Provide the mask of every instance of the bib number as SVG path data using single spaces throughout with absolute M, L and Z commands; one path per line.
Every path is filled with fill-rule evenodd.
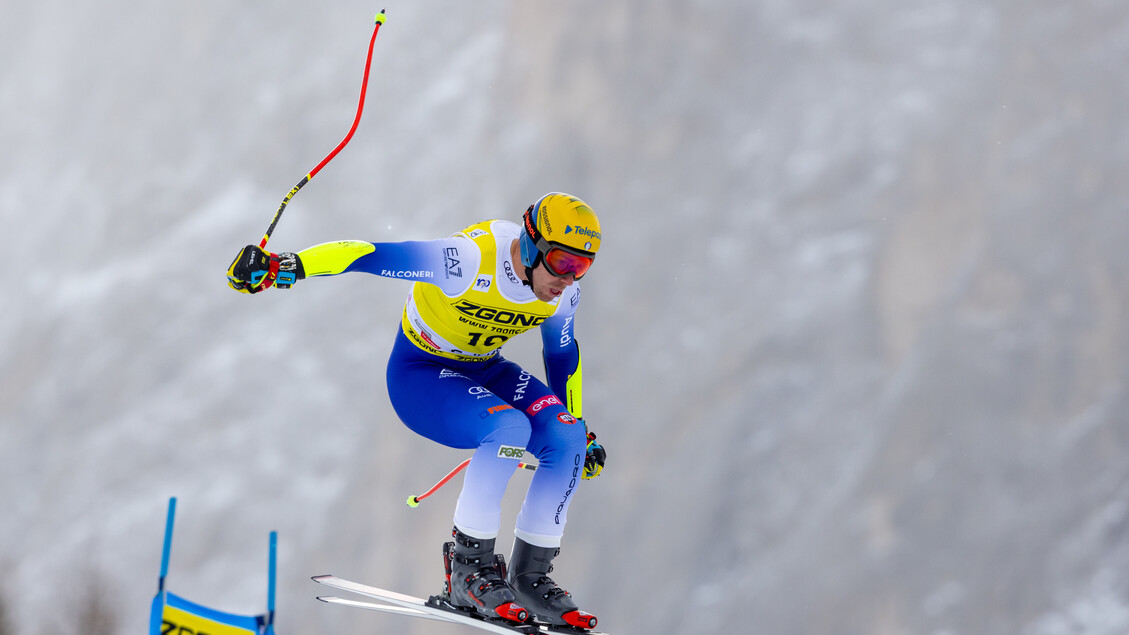
M 496 345 L 500 345 L 509 339 L 508 336 L 502 335 L 490 335 L 484 338 L 485 333 L 476 332 L 474 333 L 470 333 L 470 344 L 472 347 L 476 347 L 480 345 L 480 340 L 482 346 L 491 347 Z

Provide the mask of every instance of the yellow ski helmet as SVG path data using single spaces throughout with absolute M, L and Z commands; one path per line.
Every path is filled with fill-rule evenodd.
M 554 192 L 545 195 L 527 209 L 523 218 L 524 231 L 519 242 L 523 264 L 529 269 L 535 268 L 539 260 L 543 259 L 549 272 L 559 277 L 572 275 L 580 279 L 591 265 L 600 246 L 601 232 L 598 218 L 593 210 L 582 200 L 568 194 Z

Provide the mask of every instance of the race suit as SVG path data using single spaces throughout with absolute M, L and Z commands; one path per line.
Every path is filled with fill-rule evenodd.
M 516 274 L 510 246 L 522 230 L 516 223 L 496 220 L 477 223 L 445 239 L 388 243 L 349 241 L 320 244 L 298 253 L 307 277 L 359 272 L 413 281 L 387 368 L 387 384 L 392 405 L 403 422 L 414 432 L 449 447 L 474 449 L 455 511 L 455 525 L 466 534 L 483 539 L 496 537 L 500 526 L 502 498 L 508 481 L 523 458 L 536 457 L 539 464 L 516 522 L 515 536 L 541 547 L 559 547 L 573 493 L 581 479 L 586 449 L 586 431 L 582 421 L 580 352 L 573 336 L 573 321 L 579 300 L 579 284 L 575 282 L 551 302 L 541 302 Z M 541 331 L 547 384 L 501 355 L 500 348 L 510 338 L 536 327 Z

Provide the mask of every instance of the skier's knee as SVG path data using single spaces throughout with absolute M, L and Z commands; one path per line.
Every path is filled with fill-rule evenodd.
M 587 443 L 585 430 L 583 425 L 578 422 L 572 424 L 554 423 L 546 428 L 539 430 L 530 444 L 538 459 L 544 464 L 553 464 L 559 461 L 571 462 L 571 457 L 578 455 L 583 456 Z
M 529 420 L 522 414 L 511 407 L 507 406 L 503 408 L 491 408 L 485 413 L 489 421 L 489 431 L 480 441 L 480 446 L 495 443 L 524 450 L 527 446 L 531 435 L 531 428 Z

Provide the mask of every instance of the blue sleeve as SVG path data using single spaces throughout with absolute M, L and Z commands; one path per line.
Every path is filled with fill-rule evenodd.
M 579 367 L 580 356 L 578 345 L 574 339 L 566 349 L 550 352 L 549 348 L 544 348 L 543 355 L 546 370 L 547 384 L 556 396 L 567 401 L 568 391 L 567 382 Z
M 580 354 L 578 345 L 573 334 L 575 313 L 579 298 L 579 288 L 575 288 L 572 294 L 566 293 L 561 302 L 569 303 L 544 322 L 540 326 L 543 346 L 543 356 L 546 372 L 546 382 L 552 391 L 568 405 L 571 401 L 575 401 L 576 410 L 580 409 L 578 390 L 570 394 L 568 383 L 570 378 L 580 370 Z
M 469 285 L 462 272 L 477 270 L 480 253 L 474 242 L 460 235 L 436 240 L 375 243 L 356 241 L 343 241 L 321 244 L 299 252 L 307 276 L 334 275 L 351 272 L 362 272 L 380 276 L 434 284 L 450 295 L 461 293 Z

